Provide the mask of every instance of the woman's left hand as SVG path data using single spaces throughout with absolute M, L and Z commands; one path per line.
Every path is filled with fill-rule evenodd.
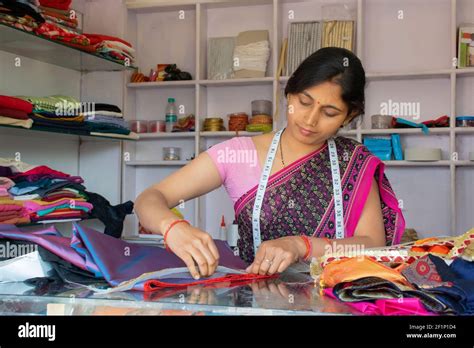
M 260 246 L 255 257 L 254 261 L 246 270 L 247 272 L 255 274 L 266 275 L 272 275 L 276 273 L 280 273 L 287 269 L 291 265 L 303 257 L 306 251 L 306 246 L 302 238 L 298 236 L 289 236 L 263 242 Z

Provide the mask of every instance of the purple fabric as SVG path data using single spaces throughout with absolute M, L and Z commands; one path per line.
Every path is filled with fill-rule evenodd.
M 101 274 L 96 264 L 86 260 L 71 247 L 71 239 L 61 236 L 54 226 L 34 231 L 25 231 L 13 225 L 4 224 L 0 224 L 0 238 L 4 238 L 14 240 L 28 241 L 41 246 L 56 255 L 76 266 L 84 270 L 94 273 L 97 277 L 101 277 Z
M 148 273 L 170 268 L 186 267 L 185 263 L 178 257 L 174 254 L 162 248 L 129 243 L 98 232 L 92 229 L 74 223 L 73 240 L 72 246 L 88 260 L 97 264 L 105 279 L 112 285 L 117 285 L 124 281 L 136 278 L 144 273 Z M 220 257 L 219 265 L 234 269 L 244 270 L 247 266 L 239 257 L 235 256 L 225 241 L 215 240 Z M 190 273 L 188 278 L 183 278 L 187 281 L 194 280 Z M 177 279 L 173 279 L 175 283 L 180 281 Z
M 147 246 L 125 242 L 89 228 L 73 223 L 73 231 L 72 238 L 62 237 L 54 227 L 47 228 L 32 232 L 25 232 L 13 225 L 0 225 L 0 238 L 29 241 L 37 244 L 81 269 L 89 271 L 99 278 L 104 278 L 110 284 L 115 286 L 122 282 L 136 278 L 144 273 L 154 272 L 170 268 L 186 267 L 185 263 L 174 254 L 160 247 Z M 220 257 L 219 265 L 238 270 L 244 270 L 248 265 L 234 254 L 225 241 L 215 240 Z M 186 277 L 169 279 L 174 283 L 184 283 L 195 280 L 188 272 Z M 141 290 L 142 284 L 138 284 L 136 289 Z
M 11 168 L 2 166 L 0 166 L 0 177 L 9 177 L 13 175 Z

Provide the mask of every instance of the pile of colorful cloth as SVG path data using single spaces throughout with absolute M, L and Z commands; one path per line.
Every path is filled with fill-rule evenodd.
M 8 224 L 21 225 L 33 223 L 48 223 L 74 221 L 90 218 L 98 218 L 106 227 L 106 233 L 115 236 L 122 234 L 123 222 L 126 215 L 131 214 L 133 207 L 133 202 L 128 202 L 114 207 L 103 197 L 95 193 L 88 192 L 83 185 L 83 179 L 79 176 L 72 176 L 66 173 L 52 169 L 46 166 L 31 165 L 14 159 L 0 158 L 0 224 Z
M 330 253 L 319 259 L 312 262 L 311 272 L 321 290 L 322 294 L 346 303 L 360 313 L 372 315 L 436 315 L 443 314 L 474 315 L 474 228 L 459 237 L 431 238 L 403 245 L 384 248 L 371 249 L 361 252 L 345 252 Z
M 137 139 L 138 135 L 130 131 L 129 125 L 124 119 L 121 109 L 115 105 L 100 103 L 81 103 L 74 98 L 60 95 L 44 97 L 22 96 L 17 97 L 3 96 L 0 95 L 0 125 L 14 126 L 39 130 L 56 131 L 81 135 L 111 136 L 128 139 Z
M 111 36 L 91 33 L 83 33 L 79 26 L 78 20 L 74 11 L 70 9 L 71 1 L 50 1 L 22 0 L 18 1 L 12 0 L 0 0 L 0 22 L 7 25 L 42 36 L 47 38 L 87 52 L 99 55 L 107 59 L 129 66 L 133 66 L 135 62 L 134 55 L 135 51 L 130 43 L 120 38 Z

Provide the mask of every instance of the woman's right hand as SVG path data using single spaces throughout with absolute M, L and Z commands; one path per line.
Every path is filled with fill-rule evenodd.
M 166 242 L 171 251 L 184 261 L 193 277 L 198 280 L 201 276 L 206 277 L 212 275 L 215 271 L 219 262 L 219 255 L 218 250 L 211 236 L 207 233 L 199 229 L 189 225 L 178 223 L 168 233 Z

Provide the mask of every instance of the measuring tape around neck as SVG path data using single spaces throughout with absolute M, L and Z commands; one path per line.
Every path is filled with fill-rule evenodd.
M 263 199 L 278 145 L 284 128 L 275 134 L 271 143 L 263 169 L 257 191 L 256 197 L 254 203 L 252 217 L 252 224 L 254 248 L 254 253 L 255 255 L 261 243 L 260 222 L 260 217 Z M 343 210 L 342 199 L 342 194 L 339 164 L 336 147 L 334 139 L 330 138 L 328 140 L 334 196 L 336 225 L 336 239 L 344 238 Z

